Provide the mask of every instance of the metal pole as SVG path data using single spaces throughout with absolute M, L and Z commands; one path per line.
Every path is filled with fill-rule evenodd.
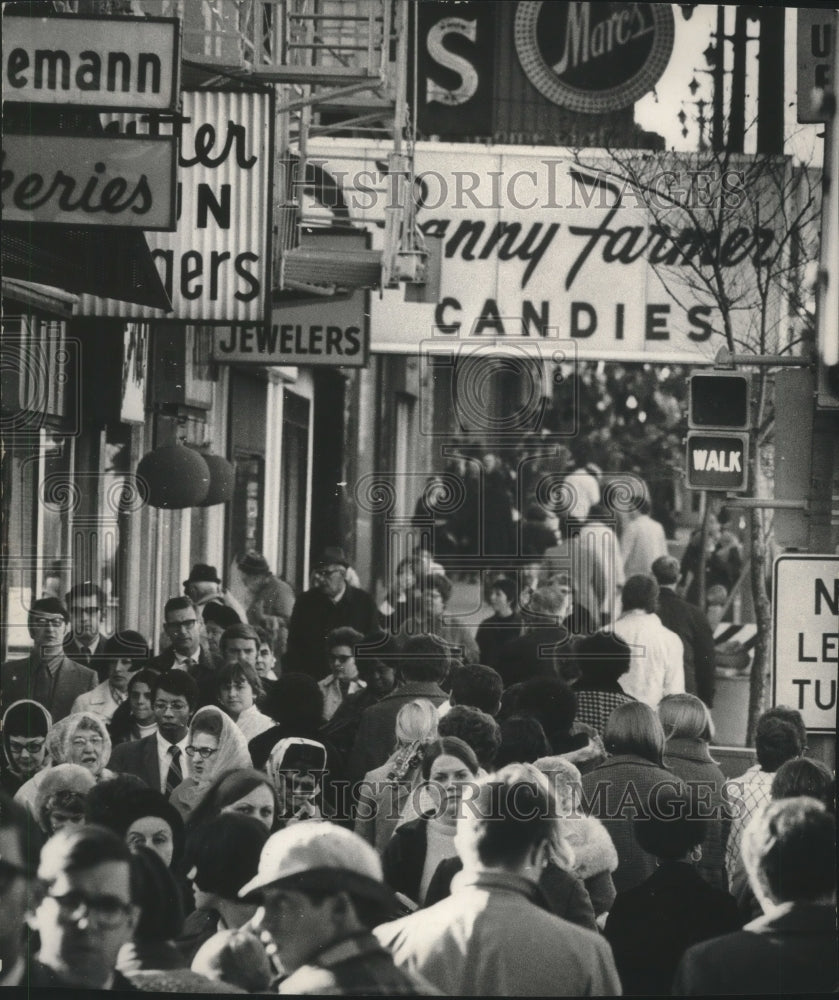
M 738 5 L 735 14 L 735 29 L 733 39 L 733 56 L 731 101 L 729 121 L 728 152 L 743 152 L 745 132 L 745 93 L 746 71 L 747 13 L 743 5 Z
M 724 95 L 725 53 L 725 7 L 719 3 L 717 7 L 716 40 L 716 59 L 713 69 L 713 102 L 712 125 L 712 145 L 714 152 L 722 152 L 724 148 Z

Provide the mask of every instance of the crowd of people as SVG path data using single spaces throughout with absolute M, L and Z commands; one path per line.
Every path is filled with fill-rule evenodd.
M 766 710 L 757 726 L 754 767 L 728 781 L 713 756 L 713 641 L 702 613 L 676 592 L 681 566 L 648 538 L 644 524 L 628 534 L 635 570 L 586 587 L 579 572 L 556 566 L 547 545 L 531 578 L 494 572 L 488 590 L 492 614 L 474 631 L 446 617 L 453 585 L 429 552 L 418 551 L 395 567 L 394 584 L 379 604 L 360 587 L 341 548 L 327 548 L 315 562 L 310 587 L 298 595 L 254 552 L 239 561 L 251 603 L 236 603 L 212 566 L 197 565 L 163 609 L 164 632 L 156 656 L 140 630 L 102 635 L 104 596 L 95 582 L 80 582 L 65 597 L 36 600 L 29 611 L 30 653 L 2 665 L 2 765 L 0 799 L 0 986 L 30 989 L 361 995 L 573 995 L 821 992 L 839 989 L 835 940 L 835 779 L 826 766 L 806 756 L 807 734 L 798 711 L 780 707 Z M 605 528 L 581 471 L 580 552 L 600 552 Z

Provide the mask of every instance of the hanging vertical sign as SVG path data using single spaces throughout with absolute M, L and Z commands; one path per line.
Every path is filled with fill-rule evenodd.
M 76 314 L 132 318 L 155 318 L 204 323 L 263 323 L 269 318 L 270 280 L 271 198 L 274 97 L 269 91 L 184 91 L 182 116 L 173 123 L 180 145 L 177 181 L 177 230 L 172 233 L 149 233 L 146 240 L 172 304 L 172 313 L 124 302 L 82 295 Z M 125 119 L 124 115 L 107 126 L 137 133 L 152 129 L 163 131 L 164 123 Z
M 488 135 L 492 132 L 495 28 L 493 4 L 472 1 L 464 3 L 419 4 L 417 10 L 417 120 L 421 132 L 427 135 L 448 136 L 460 138 L 466 135 Z

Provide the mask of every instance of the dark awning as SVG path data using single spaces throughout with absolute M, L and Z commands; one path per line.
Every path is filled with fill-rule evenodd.
M 2 238 L 2 272 L 5 276 L 56 287 L 75 293 L 87 293 L 103 297 L 171 311 L 171 302 L 152 259 L 145 236 L 141 230 L 115 227 L 77 228 L 42 224 L 4 223 Z
M 51 286 L 74 293 L 86 293 L 171 311 L 172 305 L 152 259 L 144 233 L 140 229 L 112 227 L 70 227 L 40 223 L 4 222 L 2 236 L 2 272 L 6 276 Z M 104 130 L 96 110 L 74 109 L 53 105 L 30 105 L 5 100 L 3 104 L 3 129 L 5 134 L 76 135 L 104 135 Z M 51 12 L 48 4 L 20 4 L 8 5 L 6 12 L 33 16 Z

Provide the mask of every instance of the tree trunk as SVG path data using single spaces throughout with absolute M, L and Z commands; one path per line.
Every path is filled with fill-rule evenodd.
M 753 746 L 757 721 L 765 706 L 769 666 L 772 621 L 771 606 L 766 585 L 767 544 L 764 536 L 762 511 L 753 508 L 750 512 L 749 524 L 751 547 L 750 573 L 757 634 L 751 673 L 746 741 L 748 746 Z

